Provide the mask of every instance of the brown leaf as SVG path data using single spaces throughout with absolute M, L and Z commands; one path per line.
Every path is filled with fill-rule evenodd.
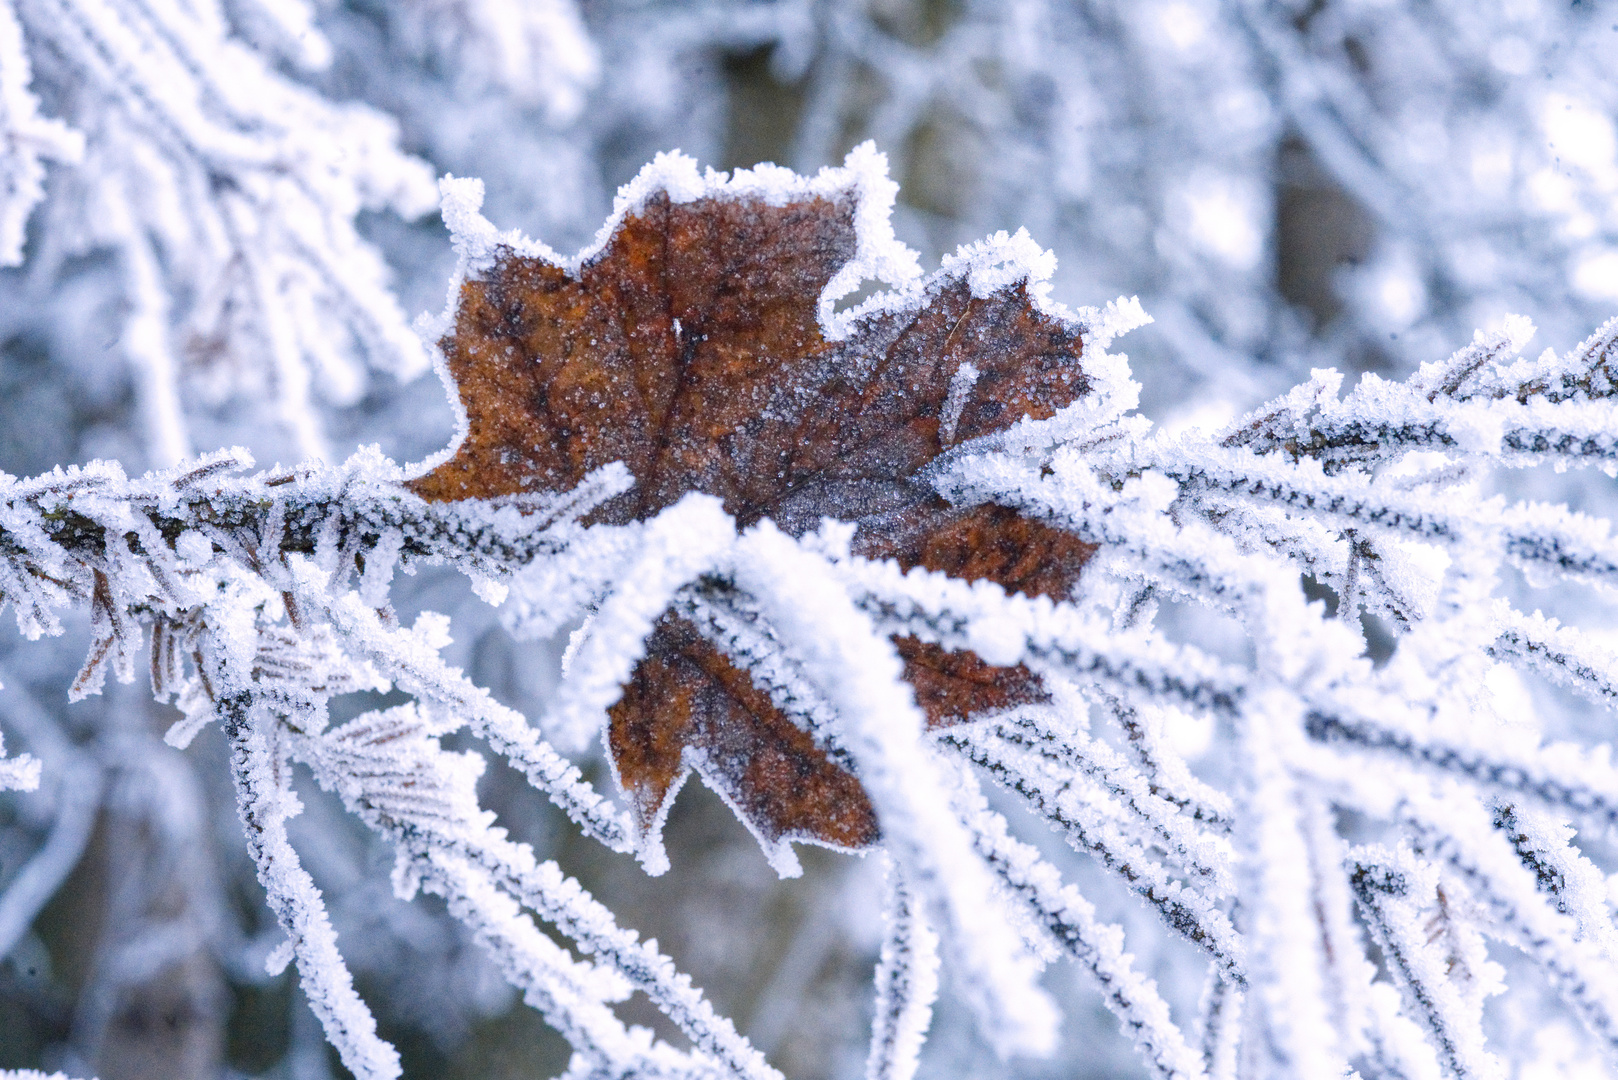
M 805 730 L 793 723 L 747 675 L 704 638 L 688 620 L 667 614 L 649 638 L 647 657 L 638 665 L 620 701 L 610 710 L 609 744 L 618 776 L 643 827 L 652 822 L 688 767 L 694 767 L 745 816 L 768 844 L 786 837 L 804 837 L 849 848 L 873 843 L 878 834 L 876 818 L 857 780 L 842 766 L 833 762 Z
M 642 521 L 695 490 L 717 496 L 742 527 L 766 518 L 798 536 L 831 517 L 857 524 L 854 553 L 1059 598 L 1067 594 L 1094 548 L 1002 505 L 951 506 L 917 474 L 950 445 L 1006 430 L 1024 416 L 1042 420 L 1088 391 L 1077 328 L 1037 309 L 1022 281 L 979 298 L 961 274 L 936 276 L 912 300 L 862 318 L 842 341 L 825 338 L 817 309 L 825 285 L 857 253 L 856 187 L 773 206 L 759 198 L 722 194 L 681 203 L 658 191 L 625 217 L 601 250 L 576 271 L 505 249 L 486 272 L 462 285 L 455 329 L 440 343 L 468 416 L 469 432 L 451 459 L 410 485 L 424 499 L 451 500 L 570 489 L 594 469 L 622 460 L 636 477 L 636 487 L 595 511 L 598 523 Z M 876 818 L 857 781 L 690 623 L 671 614 L 661 620 L 610 719 L 609 742 L 617 772 L 643 829 L 650 829 L 689 768 L 697 768 L 768 842 L 797 837 L 844 847 L 866 846 L 878 837 Z M 1037 675 L 905 637 L 895 641 L 929 724 L 938 725 L 1044 697 Z

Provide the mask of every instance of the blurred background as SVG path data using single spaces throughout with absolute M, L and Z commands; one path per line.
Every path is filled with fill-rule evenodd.
M 768 160 L 809 172 L 874 139 L 901 185 L 894 227 L 929 267 L 958 244 L 1022 226 L 1060 258 L 1053 296 L 1075 306 L 1136 294 L 1156 322 L 1124 338 L 1148 416 L 1169 426 L 1223 421 L 1323 367 L 1398 378 L 1520 312 L 1541 328 L 1533 347 L 1569 348 L 1618 309 L 1618 3 L 1598 0 L 803 0 L 664 3 L 646 0 L 25 1 L 0 13 L 0 123 L 9 133 L 6 215 L 22 245 L 0 277 L 0 469 L 19 476 L 111 456 L 133 474 L 218 445 L 247 445 L 265 466 L 377 444 L 398 461 L 420 460 L 450 439 L 451 415 L 408 320 L 442 308 L 454 257 L 433 207 L 433 175 L 482 176 L 488 217 L 570 253 L 591 240 L 621 185 L 658 151 L 677 148 L 721 170 Z M 0 632 L 0 733 L 45 762 L 41 790 L 0 800 L 0 1067 L 43 1066 L 104 1079 L 344 1076 L 288 975 L 264 976 L 264 957 L 279 940 L 244 852 L 217 730 L 178 753 L 160 740 L 173 715 L 138 682 L 69 707 L 65 693 L 89 640 L 84 619 L 44 642 L 24 641 L 7 619 Z M 674 870 L 660 880 L 578 838 L 520 777 L 492 761 L 480 792 L 511 832 L 577 875 L 628 924 L 655 938 L 790 1078 L 861 1076 L 879 934 L 880 867 L 869 860 L 806 849 L 804 877 L 782 883 L 722 803 L 694 782 L 680 795 L 667 834 Z M 359 986 L 414 1078 L 545 1078 L 565 1069 L 567 1052 L 431 898 L 400 903 L 387 884 L 392 855 L 308 784 L 292 837 L 322 889 Z M 1046 979 L 1069 1016 L 1061 1054 L 1051 1061 L 999 1064 L 943 990 L 923 1076 L 1131 1077 L 1143 1074 L 1093 985 L 1061 964 Z M 452 659 L 507 703 L 534 715 L 556 677 L 557 643 L 515 643 L 458 578 L 424 573 L 397 584 L 400 615 L 431 608 L 454 616 Z M 1114 922 L 1183 1018 L 1202 990 L 1201 965 L 1124 892 L 1056 845 L 1048 852 Z M 1556 1025 L 1516 1033 L 1560 1077 Z M 133 27 L 145 50 L 107 59 L 117 26 Z M 358 695 L 333 703 L 339 720 L 392 699 Z M 624 1015 L 679 1040 L 641 1001 Z M 1182 732 L 1192 753 L 1210 736 Z

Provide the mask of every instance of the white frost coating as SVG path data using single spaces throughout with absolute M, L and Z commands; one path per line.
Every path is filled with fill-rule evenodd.
M 401 688 L 447 712 L 485 738 L 534 784 L 542 789 L 581 827 L 611 848 L 627 849 L 632 831 L 626 818 L 598 796 L 573 766 L 540 737 L 519 713 L 499 704 L 439 657 L 437 645 L 417 634 L 384 625 L 373 609 L 365 607 L 352 592 L 332 603 L 325 598 L 330 578 L 302 559 L 291 564 L 297 595 L 311 610 L 321 612 L 359 655 L 364 656 Z
M 1459 919 L 1456 907 L 1465 897 L 1455 896 L 1455 883 L 1442 880 L 1436 868 L 1413 856 L 1408 849 L 1393 851 L 1372 848 L 1356 851 L 1356 882 L 1360 908 L 1395 983 L 1426 1006 L 1418 1018 L 1445 1067 L 1453 1075 L 1498 1080 L 1505 1075 L 1503 1064 L 1484 1046 L 1480 1033 L 1485 998 L 1504 989 L 1500 981 L 1503 970 L 1488 959 L 1482 935 Z
M 845 159 L 845 169 L 849 170 L 857 201 L 855 218 L 857 249 L 853 260 L 841 268 L 824 290 L 819 304 L 819 320 L 828 337 L 834 340 L 844 337 L 853 324 L 853 311 L 834 315 L 834 302 L 857 288 L 863 279 L 875 279 L 899 289 L 920 276 L 916 254 L 903 245 L 893 233 L 890 217 L 899 186 L 887 176 L 887 156 L 876 150 L 874 143 L 866 142 L 856 147 Z
M 493 816 L 478 805 L 474 786 L 484 764 L 477 755 L 445 753 L 436 736 L 443 728 L 409 705 L 360 717 L 323 737 L 297 740 L 297 755 L 310 764 L 320 784 L 339 793 L 352 811 L 400 848 L 394 884 L 409 894 L 419 885 L 444 895 L 452 910 L 496 956 L 510 979 L 579 1052 L 623 1069 L 644 1058 L 667 1059 L 671 1051 L 625 1029 L 608 1008 L 639 987 L 665 1006 L 700 1046 L 724 1048 L 724 1055 L 742 1064 L 741 1076 L 774 1077 L 755 1053 L 679 978 L 670 978 L 672 965 L 648 945 L 639 945 L 550 863 L 538 865 L 527 845 L 513 844 L 490 826 Z M 556 923 L 606 965 L 576 961 L 535 927 L 520 904 Z
M 998 233 L 986 240 L 961 246 L 954 254 L 945 256 L 938 271 L 913 280 L 905 278 L 902 287 L 878 293 L 847 311 L 831 316 L 828 298 L 834 295 L 831 286 L 823 296 L 821 321 L 829 339 L 843 339 L 862 321 L 878 315 L 918 310 L 935 290 L 945 283 L 965 279 L 974 298 L 984 298 L 1009 287 L 1022 285 L 1035 310 L 1086 335 L 1092 328 L 1086 317 L 1096 313 L 1094 308 L 1076 312 L 1050 298 L 1051 282 L 1057 263 L 1055 254 L 1042 248 L 1021 228 L 1014 234 Z M 993 437 L 994 442 L 1028 437 L 1018 431 L 1030 427 L 1048 432 L 1064 430 L 1085 418 L 1103 415 L 1115 421 L 1120 410 L 1132 406 L 1127 367 L 1105 354 L 1106 342 L 1096 344 L 1094 358 L 1088 349 L 1080 363 L 1092 383 L 1088 392 L 1047 421 L 1020 420 L 1009 432 Z M 1116 301 L 1106 310 L 1120 319 L 1115 336 L 1146 318 L 1138 303 L 1115 310 Z M 845 275 L 854 279 L 851 268 L 861 266 L 861 275 L 890 279 L 864 269 L 861 255 L 841 271 L 832 283 L 840 288 Z M 882 244 L 872 245 L 880 251 L 887 248 L 885 237 Z
M 1490 827 L 1489 819 L 1475 799 L 1461 793 L 1448 783 L 1407 801 L 1407 814 L 1416 835 L 1430 853 L 1447 862 L 1477 902 L 1490 912 L 1501 933 L 1537 963 L 1568 1006 L 1607 1047 L 1609 1055 L 1618 1052 L 1618 986 L 1604 974 L 1609 964 L 1597 943 L 1577 938 L 1576 922 L 1543 903 L 1535 877 L 1499 830 Z M 1486 984 L 1481 991 L 1485 996 L 1494 989 Z M 1483 976 L 1491 983 L 1498 977 L 1490 973 Z
M 658 952 L 654 941 L 640 941 L 634 931 L 618 928 L 611 914 L 573 880 L 564 876 L 554 862 L 534 863 L 531 852 L 507 846 L 489 853 L 497 858 L 496 886 L 577 941 L 581 951 L 620 973 L 632 985 L 646 994 L 690 1039 L 700 1053 L 714 1060 L 724 1071 L 743 1080 L 780 1080 L 780 1076 L 727 1020 L 717 1015 L 684 973 L 679 973 L 668 958 Z
M 613 211 L 590 244 L 569 258 L 515 230 L 501 232 L 480 214 L 484 190 L 481 180 L 447 177 L 439 183 L 445 222 L 462 261 L 452 279 L 446 310 L 435 320 L 423 324 L 423 335 L 436 338 L 452 326 L 460 286 L 467 276 L 487 268 L 498 249 L 508 249 L 517 255 L 544 259 L 576 275 L 582 266 L 602 252 L 627 218 L 639 212 L 653 196 L 665 194 L 676 204 L 705 199 L 731 200 L 750 199 L 777 206 L 805 198 L 852 199 L 855 207 L 856 251 L 853 258 L 828 285 L 821 299 L 822 326 L 833 327 L 832 304 L 870 277 L 898 287 L 918 277 L 917 255 L 896 241 L 889 218 L 898 187 L 887 175 L 887 158 L 868 142 L 849 152 L 842 167 L 825 167 L 812 177 L 802 177 L 788 169 L 767 163 L 731 173 L 700 171 L 695 160 L 677 151 L 660 153 L 616 193 Z
M 567 671 L 544 723 L 565 749 L 581 749 L 604 726 L 606 709 L 613 704 L 642 654 L 644 640 L 680 588 L 720 562 L 735 539 L 735 526 L 716 498 L 692 493 L 645 524 L 639 545 L 616 589 L 598 609 L 580 640 L 570 645 Z
M 949 730 L 942 737 L 1001 783 L 1021 796 L 1078 850 L 1092 856 L 1158 912 L 1167 924 L 1207 952 L 1230 979 L 1245 979 L 1245 944 L 1216 900 L 1235 892 L 1231 872 L 1234 855 L 1224 838 L 1205 834 L 1180 817 L 1175 806 L 1150 790 L 1149 784 L 1107 749 L 1076 730 L 1058 734 L 1049 728 L 1035 735 L 1040 725 L 1055 719 L 1057 711 L 1028 706 L 959 733 Z M 1168 855 L 1167 866 L 1152 849 L 1161 847 Z
M 959 765 L 951 763 L 960 780 L 951 795 L 955 813 L 970 827 L 976 848 L 1019 902 L 1027 906 L 1047 933 L 1089 970 L 1105 993 L 1107 1006 L 1117 1017 L 1152 1073 L 1163 1080 L 1203 1080 L 1203 1065 L 1174 1022 L 1154 983 L 1133 970 L 1133 957 L 1123 950 L 1124 938 L 1121 928 L 1098 922 L 1094 906 L 1072 886 L 1063 883 L 1055 868 L 1039 857 L 1037 850 L 1011 836 L 1004 818 L 989 808 L 973 777 Z
M 402 1072 L 397 1052 L 376 1034 L 374 1017 L 352 988 L 352 978 L 340 954 L 321 896 L 287 839 L 284 822 L 301 808 L 289 788 L 263 728 L 268 717 L 252 704 L 248 694 L 237 690 L 233 699 L 234 714 L 221 719 L 232 728 L 232 764 L 236 782 L 239 812 L 249 838 L 249 847 L 270 904 L 289 940 L 299 968 L 301 987 L 346 1067 L 362 1080 L 391 1080 Z M 228 675 L 228 666 L 217 670 Z
M 1304 815 L 1303 797 L 1285 759 L 1285 732 L 1294 729 L 1300 705 L 1292 696 L 1271 691 L 1249 712 L 1250 729 L 1242 732 L 1247 799 L 1238 811 L 1243 822 L 1241 867 L 1249 879 L 1243 891 L 1251 906 L 1244 910 L 1245 930 L 1260 970 L 1256 971 L 1257 992 L 1248 999 L 1248 1033 L 1243 1040 L 1269 1056 L 1275 1076 L 1325 1076 L 1345 1073 L 1346 1058 L 1339 1031 L 1328 1016 L 1327 946 L 1322 918 L 1307 876 L 1311 850 L 1299 819 Z
M 610 1002 L 619 999 L 576 985 L 562 974 L 571 964 L 565 952 L 533 924 L 507 889 L 501 889 L 483 869 L 464 859 L 436 852 L 425 859 L 428 889 L 443 894 L 454 916 L 470 928 L 480 944 L 495 958 L 509 982 L 524 991 L 524 1000 L 565 1036 L 575 1053 L 574 1065 L 593 1065 L 608 1075 L 645 1070 L 652 1075 L 703 1075 L 703 1070 L 664 1043 L 654 1042 L 646 1028 L 626 1028 L 611 1011 Z
M 875 1016 L 865 1072 L 866 1080 L 912 1080 L 919 1065 L 919 1055 L 932 1019 L 932 1004 L 938 992 L 938 938 L 917 909 L 916 902 L 896 868 L 890 863 L 887 868 L 887 895 L 884 916 L 886 931 L 882 946 L 876 980 Z
M 296 740 L 296 754 L 310 764 L 321 784 L 339 793 L 351 810 L 399 847 L 394 884 L 404 893 L 421 886 L 444 895 L 453 910 L 496 955 L 512 980 L 581 1054 L 609 1062 L 622 1069 L 668 1056 L 668 1049 L 624 1029 L 608 1008 L 638 988 L 662 1008 L 704 1054 L 710 1055 L 739 1078 L 780 1080 L 758 1052 L 712 1009 L 654 944 L 618 927 L 610 914 L 552 862 L 537 863 L 529 846 L 510 842 L 476 801 L 475 785 L 483 764 L 478 755 L 443 752 L 436 736 L 455 724 L 437 722 L 410 705 L 362 716 L 323 737 Z M 576 961 L 535 927 L 521 907 L 556 925 L 592 960 Z
M 962 412 L 981 373 L 977 367 L 969 362 L 963 362 L 952 375 L 945 401 L 940 411 L 939 434 L 940 443 L 946 447 L 954 442 L 957 428 Z
M 265 974 L 272 978 L 279 977 L 291 963 L 295 957 L 293 944 L 290 939 L 286 939 L 272 949 L 265 957 L 263 968 Z
M 1024 229 L 1018 229 L 1015 234 L 997 233 L 985 240 L 961 246 L 956 253 L 944 257 L 940 268 L 943 273 L 967 278 L 973 297 L 985 298 L 1010 285 L 1026 281 L 1032 295 L 1048 298 L 1050 277 L 1055 273 L 1057 262 L 1055 254 L 1039 246 Z
M 502 613 L 502 621 L 518 640 L 542 640 L 549 637 L 609 589 L 639 545 L 640 525 L 621 527 L 600 526 L 581 532 L 557 558 L 533 563 L 511 578 L 512 599 Z
M 1037 967 L 1008 928 L 984 865 L 972 852 L 969 836 L 947 811 L 949 783 L 922 740 L 923 721 L 891 645 L 875 634 L 821 562 L 809 556 L 767 521 L 745 533 L 735 550 L 734 571 L 738 582 L 756 596 L 778 631 L 804 658 L 807 673 L 839 712 L 848 749 L 859 764 L 859 775 L 876 808 L 890 853 L 927 902 L 927 914 L 947 931 L 945 940 L 987 1037 L 1004 1053 L 1048 1054 L 1054 1045 L 1057 1017 L 1051 1001 L 1036 985 Z
M 598 232 L 594 243 L 566 261 L 552 259 L 573 272 L 604 249 L 625 218 L 639 211 L 651 197 L 665 192 L 673 203 L 684 203 L 704 199 L 755 199 L 779 206 L 795 200 L 852 198 L 855 210 L 856 252 L 824 288 L 819 303 L 820 323 L 832 339 L 842 336 L 846 317 L 833 316 L 834 303 L 869 278 L 899 287 L 920 276 L 916 255 L 897 240 L 889 219 L 899 186 L 887 176 L 887 158 L 868 141 L 851 150 L 840 168 L 825 167 L 812 177 L 802 177 L 790 170 L 767 163 L 728 174 L 711 170 L 699 174 L 695 160 L 677 152 L 660 154 L 618 192 L 612 214 Z
M 1618 821 L 1618 770 L 1603 752 L 1541 744 L 1531 724 L 1479 725 L 1499 705 L 1481 687 L 1498 661 L 1534 668 L 1604 704 L 1614 700 L 1611 649 L 1603 640 L 1486 595 L 1490 559 L 1534 567 L 1549 580 L 1618 580 L 1618 547 L 1606 522 L 1551 506 L 1478 499 L 1467 460 L 1489 456 L 1480 440 L 1434 440 L 1428 423 L 1473 424 L 1455 410 L 1498 410 L 1502 444 L 1527 428 L 1588 433 L 1555 454 L 1608 453 L 1595 399 L 1541 400 L 1459 353 L 1426 390 L 1369 378 L 1346 396 L 1328 371 L 1226 434 L 1158 437 L 1095 406 L 1074 444 L 1027 441 L 969 448 L 934 478 L 950 499 L 1014 505 L 1101 545 L 1072 601 L 1059 602 L 851 557 L 852 528 L 834 523 L 796 542 L 763 525 L 733 547 L 732 524 L 701 497 L 646 525 L 584 529 L 576 517 L 629 485 L 627 470 L 604 470 L 573 493 L 506 506 L 432 506 L 398 491 L 399 470 L 370 450 L 338 468 L 250 478 L 245 453 L 224 453 L 133 481 L 106 463 L 23 481 L 0 476 L 0 524 L 11 543 L 0 581 L 25 630 L 49 632 L 55 610 L 87 596 L 98 638 L 81 690 L 107 670 L 133 675 L 135 644 L 151 619 L 154 689 L 179 696 L 189 733 L 213 711 L 187 658 L 200 642 L 207 665 L 256 672 L 253 689 L 312 738 L 325 730 L 324 695 L 384 678 L 419 698 L 414 723 L 442 733 L 468 722 L 600 840 L 627 848 L 630 826 L 518 717 L 441 661 L 448 621 L 425 616 L 407 631 L 383 609 L 396 564 L 441 558 L 483 579 L 514 582 L 514 623 L 543 629 L 608 596 L 569 668 L 599 707 L 670 600 L 831 749 L 857 766 L 946 951 L 978 987 L 1017 992 L 1024 946 L 1044 950 L 1054 939 L 1093 970 L 1161 1075 L 1196 1076 L 1195 1056 L 1082 897 L 1010 839 L 1002 822 L 953 803 L 886 638 L 899 633 L 1038 670 L 1053 700 L 943 735 L 941 753 L 965 753 L 1127 886 L 1231 978 L 1247 978 L 1241 1038 L 1290 1072 L 1359 1054 L 1412 1077 L 1438 1068 L 1414 1027 L 1438 1022 L 1454 1047 L 1484 1046 L 1473 1007 L 1433 1010 L 1440 995 L 1372 983 L 1344 910 L 1341 844 L 1322 822 L 1322 801 L 1389 823 L 1541 965 L 1577 1015 L 1610 1042 L 1618 1007 L 1605 989 L 1615 940 L 1605 880 L 1568 834 L 1568 820 Z M 580 915 L 573 889 L 484 835 L 467 765 L 454 755 L 374 758 L 345 751 L 327 769 L 368 778 L 362 811 L 440 846 L 401 856 L 400 888 L 438 888 L 557 1027 L 602 1062 L 646 1061 L 664 1052 L 623 1041 L 599 1004 L 627 983 L 644 988 L 690 1032 L 751 1070 L 751 1052 L 679 983 L 671 968 Z M 1191 775 L 1161 723 L 1173 711 L 1218 716 L 1242 741 L 1244 778 L 1234 802 Z M 1242 621 L 1255 649 L 1251 663 L 1225 664 L 1154 629 L 1155 597 L 1202 603 Z M 1398 652 L 1381 670 L 1364 661 L 1356 628 L 1303 603 L 1295 584 L 1301 570 L 1403 623 Z M 612 959 L 591 976 L 504 919 L 511 901 L 561 921 Z M 63 546 L 67 517 L 139 543 L 97 548 L 93 564 Z M 1477 908 L 1450 905 L 1454 947 L 1472 951 Z M 1209 1027 L 1214 1065 L 1233 1060 L 1235 1029 Z M 315 555 L 271 555 L 292 529 L 311 539 Z M 1247 914 L 1239 934 L 1218 904 L 1234 894 Z M 1460 785 L 1441 801 L 1425 796 L 1436 775 Z M 999 927 L 1006 939 L 983 957 L 983 926 Z M 1027 910 L 1005 919 L 1003 889 Z M 1581 352 L 1555 363 L 1589 374 Z M 980 890 L 981 859 L 1001 876 Z M 1111 724 L 1116 750 L 1092 727 Z
M 514 247 L 524 243 L 521 232 L 514 230 L 502 233 L 482 215 L 481 209 L 485 196 L 485 186 L 480 178 L 458 178 L 447 174 L 438 182 L 441 216 L 450 235 L 452 246 L 465 265 L 457 268 L 456 281 L 463 280 L 469 272 L 484 268 L 500 246 Z M 424 336 L 435 337 L 451 329 L 458 290 L 452 289 L 450 293 L 450 305 L 436 323 L 425 323 Z
M 435 372 L 444 386 L 455 429 L 448 445 L 409 469 L 410 475 L 423 475 L 454 457 L 469 432 L 469 421 L 464 404 L 443 355 L 436 342 L 453 328 L 462 285 L 468 277 L 487 267 L 501 244 L 514 245 L 522 241 L 519 233 L 513 232 L 503 236 L 480 212 L 485 195 L 484 181 L 474 178 L 459 178 L 446 174 L 439 182 L 440 211 L 457 257 L 457 263 L 451 279 L 446 307 L 436 318 L 424 312 L 416 320 L 415 333 L 427 349 Z
M 1102 309 L 1080 308 L 1074 313 L 1090 327 L 1085 336 L 1087 346 L 1103 352 L 1118 338 L 1131 331 L 1150 324 L 1155 320 L 1147 313 L 1137 296 L 1121 297 L 1108 302 Z

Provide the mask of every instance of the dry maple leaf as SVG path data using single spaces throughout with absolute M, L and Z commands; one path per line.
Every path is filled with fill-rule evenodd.
M 596 523 L 643 521 L 695 491 L 719 497 L 740 528 L 767 518 L 797 536 L 829 517 L 856 524 L 853 553 L 1062 599 L 1094 549 L 1071 535 L 999 505 L 951 506 L 918 473 L 948 447 L 1006 430 L 1023 417 L 1044 419 L 1087 392 L 1079 324 L 1041 309 L 1025 275 L 986 288 L 967 259 L 834 318 L 831 305 L 897 249 L 886 221 L 894 190 L 879 154 L 862 147 L 844 167 L 807 180 L 773 167 L 698 180 L 686 158 L 661 157 L 624 191 L 598 245 L 573 261 L 505 245 L 461 286 L 452 330 L 439 344 L 466 413 L 466 431 L 452 457 L 410 484 L 426 500 L 454 500 L 571 489 L 597 468 L 621 460 L 637 484 L 593 513 Z M 651 830 L 692 767 L 732 804 L 769 849 L 790 838 L 855 849 L 878 839 L 877 819 L 857 778 L 694 625 L 671 610 L 661 619 L 610 718 L 608 740 L 615 769 L 643 831 Z M 909 680 L 931 726 L 1043 697 L 1037 675 L 910 638 L 895 639 Z

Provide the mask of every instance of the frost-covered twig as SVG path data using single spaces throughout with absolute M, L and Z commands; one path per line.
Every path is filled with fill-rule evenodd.
M 989 809 L 971 778 L 963 774 L 956 798 L 957 809 L 972 826 L 978 848 L 1000 876 L 1006 887 L 1029 908 L 1042 929 L 1090 970 L 1103 987 L 1107 1004 L 1157 1077 L 1169 1078 L 1199 1078 L 1205 1075 L 1202 1062 L 1173 1021 L 1153 982 L 1132 969 L 1132 957 L 1123 951 L 1122 929 L 1098 922 L 1093 906 L 1073 886 L 1062 883 L 1059 874 L 1030 846 L 1012 837 L 1003 818 Z
M 217 708 L 232 745 L 232 766 L 242 821 L 255 864 L 270 905 L 288 938 L 283 960 L 296 959 L 303 989 L 344 1064 L 361 1080 L 390 1080 L 401 1072 L 396 1050 L 377 1036 L 374 1018 L 355 992 L 319 892 L 288 841 L 284 822 L 296 810 L 296 801 L 289 788 L 284 759 L 272 749 L 279 736 L 267 711 L 256 705 L 251 689 L 237 687 L 245 680 L 222 664 L 217 672 L 228 680 Z
M 886 928 L 876 979 L 876 999 L 870 1049 L 866 1064 L 866 1080 L 908 1080 L 916 1074 L 919 1054 L 932 1018 L 932 1006 L 938 990 L 938 944 L 936 935 L 925 922 L 897 869 L 888 867 L 888 898 L 884 915 Z
M 977 732 L 944 738 L 996 779 L 1027 799 L 1076 849 L 1094 856 L 1102 866 L 1121 877 L 1138 896 L 1154 907 L 1169 926 L 1206 950 L 1236 983 L 1244 982 L 1242 966 L 1243 947 L 1227 916 L 1212 901 L 1232 886 L 1228 879 L 1220 890 L 1220 874 L 1209 865 L 1187 867 L 1194 877 L 1213 878 L 1197 883 L 1215 890 L 1210 896 L 1192 884 L 1174 880 L 1169 871 L 1154 858 L 1141 840 L 1127 835 L 1115 822 L 1123 814 L 1100 793 L 1087 791 L 1078 769 L 1065 773 L 1037 760 L 1030 761 L 1028 751 L 1002 735 Z M 1182 859 L 1191 854 L 1189 838 L 1178 836 L 1169 841 Z

